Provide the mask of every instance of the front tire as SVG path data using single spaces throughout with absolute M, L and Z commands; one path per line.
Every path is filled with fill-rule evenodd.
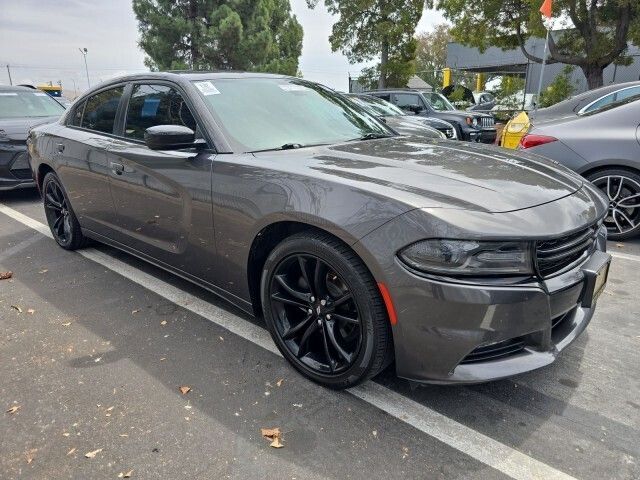
M 391 332 L 385 308 L 375 281 L 361 260 L 344 244 L 327 234 L 312 232 L 304 232 L 289 237 L 275 247 L 268 257 L 264 266 L 261 283 L 261 297 L 265 321 L 274 341 L 285 358 L 300 372 L 308 378 L 327 387 L 337 389 L 348 388 L 376 375 L 391 361 Z
M 609 211 L 604 223 L 607 228 L 609 240 L 625 240 L 640 234 L 640 174 L 630 170 L 612 168 L 598 171 L 587 175 L 588 179 L 606 195 L 609 201 Z
M 83 235 L 78 221 L 72 209 L 67 195 L 57 175 L 52 172 L 48 172 L 44 178 L 42 187 L 44 208 L 48 224 L 55 240 L 63 248 L 69 250 L 75 250 L 81 248 L 86 245 L 87 239 Z

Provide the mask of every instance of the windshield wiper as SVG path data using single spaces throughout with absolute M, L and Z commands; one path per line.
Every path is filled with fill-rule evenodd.
M 375 139 L 388 138 L 393 136 L 395 135 L 390 134 L 386 134 L 374 132 L 370 132 L 366 134 L 365 134 L 361 137 L 349 140 L 349 141 L 353 141 L 368 140 Z
M 324 143 L 310 144 L 304 145 L 299 143 L 290 143 L 286 143 L 278 147 L 258 150 L 254 150 L 247 153 L 257 153 L 262 152 L 277 151 L 295 149 L 303 148 L 308 147 L 313 147 L 325 145 L 329 145 L 329 143 Z

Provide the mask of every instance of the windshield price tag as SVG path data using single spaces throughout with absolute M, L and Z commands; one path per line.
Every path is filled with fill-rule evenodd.
M 0 92 L 0 96 L 17 96 L 17 93 L 7 92 Z
M 301 85 L 291 84 L 278 84 L 279 88 L 285 91 L 293 92 L 298 91 L 307 91 L 310 90 L 306 87 Z
M 33 95 L 36 96 L 42 97 L 44 96 L 48 96 L 48 94 L 43 92 L 34 92 Z
M 215 86 L 211 81 L 203 81 L 199 82 L 196 82 L 195 85 L 203 95 L 207 96 L 212 95 L 217 95 L 221 93 Z

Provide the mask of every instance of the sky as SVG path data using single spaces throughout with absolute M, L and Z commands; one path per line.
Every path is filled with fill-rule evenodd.
M 86 1 L 78 0 L 0 0 L 0 84 L 9 84 L 9 79 L 6 65 L 10 64 L 11 76 L 14 84 L 24 83 L 37 84 L 62 81 L 63 91 L 83 91 L 87 86 L 83 56 L 78 48 L 88 48 L 87 61 L 90 83 L 94 84 L 122 74 L 145 71 L 144 54 L 137 45 L 138 39 L 137 23 L 129 0 Z M 348 90 L 348 74 L 357 75 L 364 65 L 350 65 L 343 54 L 331 52 L 328 38 L 335 20 L 320 3 L 313 11 L 307 8 L 305 0 L 291 0 L 291 7 L 304 29 L 303 49 L 299 64 L 304 78 L 341 90 Z M 439 12 L 426 10 L 416 32 L 429 31 L 435 25 L 444 21 Z

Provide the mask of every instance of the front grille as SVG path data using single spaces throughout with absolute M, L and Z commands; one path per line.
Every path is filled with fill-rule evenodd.
M 460 362 L 462 364 L 467 364 L 493 360 L 516 354 L 524 350 L 525 344 L 524 336 L 511 339 L 479 347 L 475 349 Z
M 489 116 L 487 117 L 481 117 L 480 120 L 480 124 L 482 128 L 493 128 L 495 125 L 495 121 L 493 117 Z
M 546 278 L 556 274 L 562 273 L 575 265 L 585 258 L 593 251 L 598 230 L 597 226 L 592 226 L 575 233 L 555 239 L 536 242 L 536 261 L 538 273 L 541 277 Z
M 11 173 L 18 179 L 32 179 L 32 173 L 30 167 L 28 153 L 26 152 L 20 152 L 15 156 L 10 168 Z

